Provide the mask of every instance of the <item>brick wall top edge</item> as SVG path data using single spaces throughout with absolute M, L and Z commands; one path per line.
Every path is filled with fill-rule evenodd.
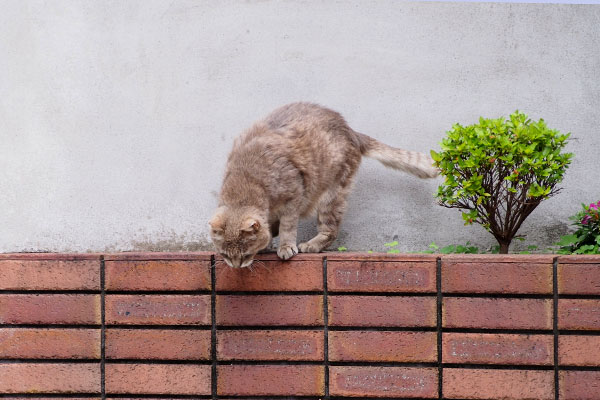
M 558 256 L 554 254 L 533 254 L 529 255 L 517 254 L 502 255 L 498 254 L 421 254 L 403 253 L 399 254 L 352 252 L 325 252 L 321 253 L 298 254 L 291 260 L 300 261 L 321 260 L 325 257 L 329 260 L 337 261 L 342 260 L 402 261 L 430 261 L 439 258 L 443 261 L 452 262 L 531 262 L 541 263 L 552 262 L 557 256 L 559 263 L 600 263 L 600 255 L 566 255 Z M 216 259 L 222 259 L 219 255 L 212 252 L 123 252 L 106 254 L 98 253 L 0 253 L 0 260 L 94 260 L 99 259 L 104 255 L 105 260 L 116 261 L 121 260 L 125 261 L 146 260 L 209 260 L 211 256 L 215 255 Z M 276 253 L 264 253 L 257 256 L 257 260 L 278 260 Z
M 63 261 L 86 260 L 100 260 L 102 254 L 98 253 L 0 253 L 0 260 L 30 260 L 34 261 L 49 260 Z
M 474 262 L 511 262 L 544 263 L 552 263 L 557 255 L 551 254 L 495 254 L 451 254 L 447 255 L 440 255 L 442 262 L 467 262 L 465 263 Z
M 123 253 L 118 253 L 106 254 L 104 258 L 108 261 L 133 261 L 156 260 L 209 260 L 214 253 L 210 252 L 130 252 L 125 252 Z
M 299 253 L 288 261 L 312 261 L 316 260 L 321 261 L 327 253 Z M 256 260 L 267 261 L 280 261 L 276 253 L 259 253 L 255 258 Z M 220 255 L 213 252 L 217 261 L 223 259 Z
M 353 252 L 346 253 L 344 252 L 327 252 L 322 254 L 330 261 L 362 260 L 375 261 L 435 261 L 440 255 L 430 254 L 399 254 L 377 253 Z
M 566 255 L 558 257 L 558 263 L 561 264 L 569 263 L 570 264 L 585 264 L 590 263 L 595 264 L 600 263 L 600 255 Z

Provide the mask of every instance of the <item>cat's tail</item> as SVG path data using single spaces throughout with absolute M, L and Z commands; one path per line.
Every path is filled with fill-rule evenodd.
M 360 145 L 361 151 L 364 156 L 376 159 L 386 166 L 391 168 L 409 173 L 420 178 L 433 178 L 438 176 L 439 172 L 433 165 L 433 159 L 424 153 L 414 151 L 410 151 L 392 147 L 387 145 L 359 132 L 355 132 L 358 138 Z

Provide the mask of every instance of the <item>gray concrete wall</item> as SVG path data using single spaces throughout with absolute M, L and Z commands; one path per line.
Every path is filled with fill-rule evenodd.
M 598 160 L 600 149 L 600 6 L 586 5 L 403 2 L 374 0 L 321 1 L 314 0 L 214 1 L 91 1 L 67 0 L 58 2 L 2 0 L 0 16 L 0 252 L 43 251 L 208 250 L 207 220 L 215 206 L 226 156 L 236 134 L 275 107 L 298 99 L 317 102 L 340 111 L 354 128 L 395 146 L 426 152 L 436 147 L 453 122 L 472 123 L 481 115 L 497 117 L 519 109 L 576 138 L 568 147 L 576 156 L 563 184 L 564 191 L 538 208 L 521 228 L 531 244 L 547 245 L 568 229 L 568 216 L 577 211 L 581 203 L 600 199 Z M 485 248 L 494 241 L 481 227 L 463 227 L 459 211 L 439 207 L 432 196 L 439 181 L 422 181 L 388 169 L 371 160 L 365 160 L 359 173 L 339 239 L 335 244 L 356 250 L 383 250 L 383 243 L 398 238 L 402 250 L 424 250 L 432 240 L 442 245 L 469 241 Z M 314 220 L 302 223 L 300 237 L 307 238 L 315 231 Z

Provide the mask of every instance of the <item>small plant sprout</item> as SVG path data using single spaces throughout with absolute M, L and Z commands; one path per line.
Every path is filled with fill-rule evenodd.
M 490 119 L 480 118 L 478 124 L 466 126 L 455 124 L 441 143 L 441 152 L 431 152 L 435 165 L 446 179 L 439 187 L 436 195 L 441 206 L 461 209 L 465 225 L 479 223 L 493 235 L 498 242 L 500 253 L 508 253 L 509 246 L 524 221 L 542 201 L 558 193 L 558 187 L 571 160 L 573 154 L 561 152 L 567 143 L 570 134 L 564 134 L 548 128 L 543 120 L 533 122 L 524 114 L 516 111 L 508 118 Z
M 400 250 L 396 248 L 399 244 L 399 242 L 398 241 L 394 241 L 389 243 L 384 243 L 384 246 L 388 248 L 387 253 L 390 254 L 396 254 L 400 253 Z

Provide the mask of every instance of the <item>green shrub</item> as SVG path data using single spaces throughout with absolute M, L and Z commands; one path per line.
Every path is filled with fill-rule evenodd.
M 582 204 L 582 209 L 571 218 L 577 228 L 574 234 L 562 236 L 558 244 L 560 248 L 558 252 L 561 254 L 600 254 L 600 201 L 588 205 Z
M 543 120 L 534 123 L 524 114 L 517 111 L 507 119 L 479 119 L 479 124 L 464 126 L 455 124 L 441 144 L 442 151 L 438 153 L 432 151 L 432 158 L 446 180 L 439 187 L 436 195 L 440 204 L 446 207 L 467 210 L 462 213 L 465 224 L 479 223 L 494 235 L 500 246 L 500 253 L 507 253 L 510 243 L 525 219 L 543 200 L 552 196 L 560 190 L 555 186 L 561 182 L 572 157 L 572 153 L 561 153 L 570 134 L 564 134 L 548 128 Z

